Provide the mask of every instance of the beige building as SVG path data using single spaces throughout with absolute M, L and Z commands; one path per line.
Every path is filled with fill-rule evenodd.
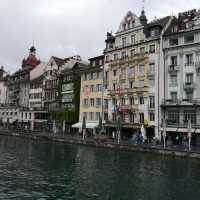
M 159 138 L 159 92 L 160 56 L 160 40 L 162 33 L 162 31 L 171 17 L 167 17 L 147 23 L 147 19 L 143 9 L 139 18 L 136 15 L 129 11 L 123 19 L 116 34 L 107 33 L 106 45 L 106 49 L 104 50 L 105 62 L 104 68 L 105 72 L 105 86 L 106 90 L 104 94 L 105 104 L 107 103 L 108 115 L 104 114 L 106 125 L 110 130 L 109 132 L 115 131 L 117 115 L 120 115 L 122 119 L 122 133 L 124 137 L 132 137 L 132 134 L 139 131 L 143 125 L 145 128 L 145 134 L 148 139 L 152 139 L 154 136 Z M 103 113 L 106 113 L 106 108 Z
M 102 98 L 103 92 L 102 94 L 103 76 L 103 62 L 104 58 L 103 56 L 99 56 L 94 58 L 89 59 L 91 64 L 84 68 L 80 71 L 81 75 L 80 104 L 80 106 L 79 123 L 73 125 L 72 127 L 75 128 L 79 128 L 81 131 L 83 118 L 84 116 L 86 120 L 86 125 L 87 131 L 91 131 L 90 132 L 95 134 L 95 129 L 98 125 L 99 119 L 102 113 Z

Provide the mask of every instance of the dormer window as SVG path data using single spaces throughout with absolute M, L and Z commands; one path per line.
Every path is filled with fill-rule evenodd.
M 122 38 L 122 45 L 123 47 L 126 46 L 126 37 Z
M 131 35 L 131 43 L 134 44 L 135 44 L 136 40 L 135 42 L 135 35 Z
M 184 38 L 184 42 L 186 43 L 190 43 L 194 42 L 194 34 L 189 34 L 191 35 L 186 35 Z
M 153 28 L 155 29 L 151 29 L 150 33 L 151 37 L 155 37 L 159 35 L 159 29 L 157 28 Z
M 177 26 L 173 26 L 172 28 L 172 32 L 178 32 L 178 27 Z
M 172 38 L 169 40 L 170 46 L 173 46 L 178 45 L 178 37 L 176 38 Z
M 126 24 L 123 24 L 123 29 L 125 32 L 126 28 Z

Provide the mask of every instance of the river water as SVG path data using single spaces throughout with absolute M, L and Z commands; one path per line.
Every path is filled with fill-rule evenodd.
M 157 155 L 129 152 L 122 152 L 111 150 L 93 148 L 82 146 L 64 144 L 44 143 L 9 137 L 0 136 L 0 199 L 6 200 L 11 199 L 28 200 L 30 199 L 43 200 L 47 199 L 54 200 L 68 199 L 73 200 L 200 200 L 200 160 L 194 160 L 179 158 L 166 157 Z

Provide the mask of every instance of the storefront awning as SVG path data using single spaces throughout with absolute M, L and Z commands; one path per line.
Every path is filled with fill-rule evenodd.
M 186 128 L 178 128 L 177 132 L 184 133 L 188 133 L 188 129 Z M 195 129 L 193 129 L 192 128 L 191 133 L 194 133 L 195 131 Z
M 97 127 L 98 126 L 98 122 L 89 122 L 87 123 L 86 124 L 86 129 L 92 129 Z M 72 124 L 72 128 L 82 128 L 82 122 L 79 122 L 73 125 Z
M 169 127 L 167 127 L 166 130 L 166 132 L 176 132 L 177 130 L 177 128 Z M 162 126 L 161 131 L 163 131 L 163 127 Z

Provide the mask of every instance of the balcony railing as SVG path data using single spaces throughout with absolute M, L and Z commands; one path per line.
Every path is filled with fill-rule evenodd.
M 193 62 L 189 62 L 185 63 L 185 66 L 194 66 L 195 63 Z
M 155 77 L 155 71 L 153 70 L 148 70 L 147 72 L 147 76 L 150 77 Z
M 172 64 L 174 65 L 169 65 L 168 68 L 168 72 L 171 73 L 177 73 L 177 70 L 178 72 L 180 68 L 179 67 L 179 66 Z
M 193 82 L 188 82 L 184 83 L 184 89 L 187 90 L 194 90 L 196 88 L 196 84 Z

